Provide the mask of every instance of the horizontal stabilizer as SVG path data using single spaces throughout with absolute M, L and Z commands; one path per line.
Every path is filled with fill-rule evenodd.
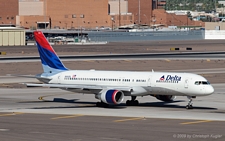
M 40 80 L 41 82 L 48 83 L 51 79 L 52 78 L 42 77 L 38 75 L 22 75 L 12 74 L 8 74 L 8 76 L 20 77 L 29 78 L 34 78 Z

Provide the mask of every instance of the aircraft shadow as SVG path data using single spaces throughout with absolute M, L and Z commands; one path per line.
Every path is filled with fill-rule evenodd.
M 52 100 L 48 100 L 32 101 L 28 101 L 18 102 L 21 103 L 47 103 L 45 102 L 50 103 L 70 103 L 79 104 L 81 105 L 73 106 L 63 106 L 47 107 L 41 107 L 31 108 L 34 109 L 53 109 L 60 108 L 58 109 L 67 108 L 85 108 L 96 107 L 96 102 L 91 102 L 79 101 L 77 101 L 81 99 L 69 99 L 71 100 L 60 98 L 55 98 Z M 126 108 L 125 106 L 117 105 L 110 105 L 106 107 L 98 107 L 101 108 L 115 109 L 119 109 Z
M 31 109 L 60 109 L 73 108 L 73 109 L 76 108 L 96 108 L 96 104 L 95 103 L 93 104 L 85 105 L 81 106 L 83 105 L 75 106 L 63 106 L 57 107 L 59 106 L 51 107 L 53 106 L 47 107 L 42 107 L 28 108 Z M 127 107 L 121 106 L 109 106 L 107 107 L 97 107 L 99 108 L 114 109 L 123 109 Z
M 48 100 L 36 101 L 32 101 L 18 102 L 21 103 L 42 103 L 46 102 L 51 103 L 69 103 L 80 104 L 82 105 L 72 106 L 67 106 L 63 107 L 59 106 L 53 107 L 42 107 L 32 108 L 35 109 L 53 109 L 60 108 L 58 109 L 67 108 L 85 108 L 96 107 L 96 102 L 91 102 L 79 101 L 77 101 L 81 99 L 69 99 L 71 100 L 60 98 L 55 98 L 52 100 Z M 165 108 L 169 108 L 174 109 L 172 108 L 181 109 L 185 109 L 186 107 L 186 105 L 178 105 L 175 103 L 184 102 L 183 100 L 178 100 L 176 101 L 168 102 L 158 101 L 160 102 L 155 102 L 139 103 L 139 105 L 134 107 L 149 107 Z M 122 109 L 127 107 L 125 103 L 121 103 L 123 104 L 115 105 L 110 105 L 107 107 L 100 107 L 98 108 L 116 109 Z M 194 109 L 204 110 L 217 110 L 217 108 L 207 107 L 201 107 L 193 106 Z M 133 106 L 128 106 L 131 107 Z
M 53 102 L 66 103 L 74 103 L 80 99 L 69 99 L 71 100 L 60 98 L 55 98 L 52 100 L 44 100 L 30 101 L 22 101 L 17 103 L 36 103 L 49 102 Z
M 181 109 L 179 108 L 185 109 L 186 107 L 186 105 L 181 106 L 183 105 L 172 104 L 175 103 L 182 102 L 184 101 L 174 101 L 172 102 L 157 102 L 145 103 L 141 103 L 137 106 L 144 107 L 150 107 L 165 108 L 174 108 Z M 193 105 L 193 109 L 206 110 L 217 110 L 217 108 L 208 107 L 204 107 L 194 106 L 194 103 Z

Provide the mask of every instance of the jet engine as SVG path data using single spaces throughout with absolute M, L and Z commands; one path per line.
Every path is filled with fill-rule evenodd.
M 156 95 L 155 97 L 159 100 L 166 102 L 168 102 L 173 101 L 176 97 L 177 96 L 169 95 Z
M 95 96 L 96 98 L 107 104 L 119 104 L 123 101 L 124 97 L 124 93 L 122 91 L 116 90 L 102 90 L 100 93 Z

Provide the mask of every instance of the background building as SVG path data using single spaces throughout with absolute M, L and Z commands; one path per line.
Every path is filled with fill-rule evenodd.
M 151 20 L 152 16 L 152 0 L 128 0 L 128 12 L 132 13 L 134 16 L 134 23 L 139 24 L 143 24 L 150 25 Z
M 6 0 L 0 0 L 0 24 L 14 24 L 18 26 L 30 29 L 38 29 L 42 28 L 53 29 L 79 29 L 83 28 L 88 29 L 96 29 L 110 27 L 114 29 L 120 26 L 136 24 L 146 25 L 151 26 L 156 24 L 160 24 L 166 26 L 191 26 L 193 25 L 204 26 L 204 23 L 200 22 L 191 21 L 186 15 L 179 15 L 172 13 L 168 13 L 163 9 L 166 3 L 166 0 L 62 0 Z
M 83 27 L 88 28 L 93 28 L 101 26 L 107 26 L 112 25 L 108 22 L 111 21 L 110 17 L 108 14 L 108 0 L 84 0 L 86 1 L 80 0 L 34 0 L 28 0 L 24 1 L 20 1 L 19 4 L 19 10 L 21 15 L 19 17 L 21 26 L 29 28 L 35 26 L 33 27 L 41 28 L 45 28 L 45 24 L 48 28 L 62 28 L 64 29 L 79 28 Z M 32 6 L 34 11 L 36 10 L 36 12 L 32 12 L 30 14 L 29 10 L 30 12 Z
M 18 8 L 18 0 L 0 0 L 0 24 L 11 24 L 15 25 L 16 23 L 16 16 L 17 16 L 19 11 Z
M 25 30 L 21 28 L 11 27 L 0 27 L 0 46 L 20 46 L 25 45 Z

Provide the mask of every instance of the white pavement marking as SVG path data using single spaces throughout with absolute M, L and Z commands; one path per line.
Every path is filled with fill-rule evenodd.
M 4 132 L 9 131 L 9 129 L 0 129 L 0 132 Z

